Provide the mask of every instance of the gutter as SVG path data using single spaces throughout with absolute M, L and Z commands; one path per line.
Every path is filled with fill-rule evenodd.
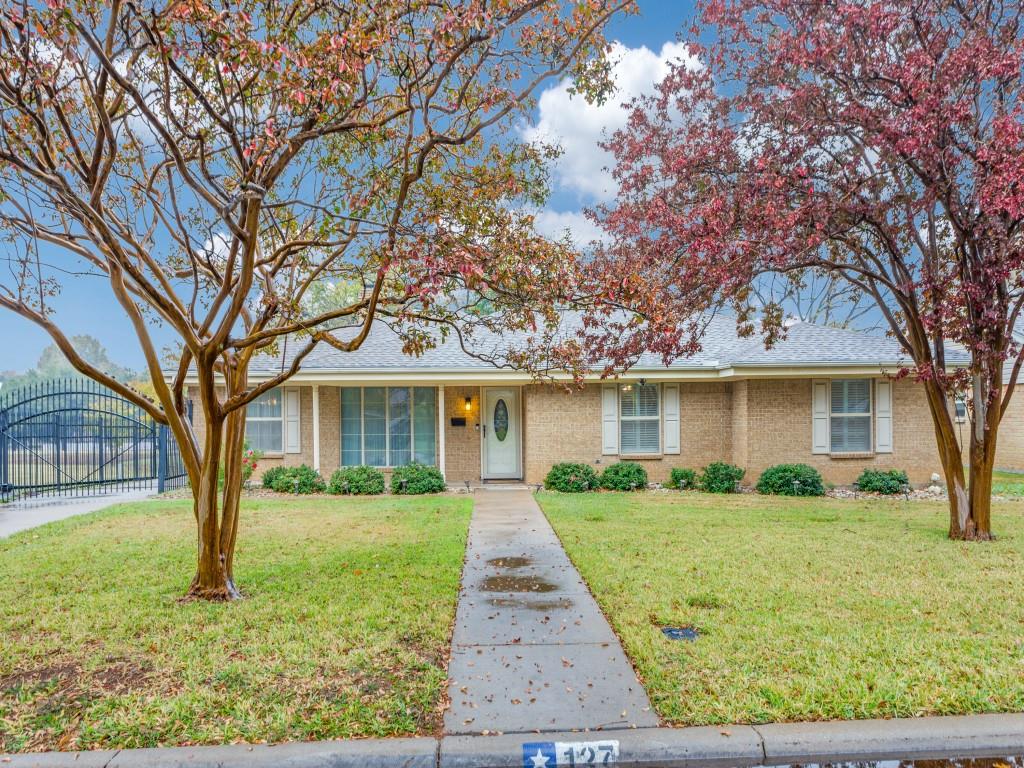
M 1024 714 L 987 714 L 979 715 L 903 719 L 639 729 L 456 736 L 287 743 L 276 746 L 239 744 L 235 745 L 81 752 L 24 753 L 0 757 L 3 767 L 18 768 L 272 768 L 518 768 L 532 764 L 523 758 L 540 744 L 590 742 L 616 746 L 618 756 L 605 763 L 575 763 L 578 768 L 599 764 L 636 768 L 742 768 L 798 764 L 983 757 L 1003 758 L 1024 753 Z M 560 761 L 545 768 L 558 768 L 569 763 Z

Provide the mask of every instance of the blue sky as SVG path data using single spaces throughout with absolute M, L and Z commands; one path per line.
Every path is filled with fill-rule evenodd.
M 621 113 L 617 104 L 649 84 L 667 60 L 679 52 L 673 45 L 678 33 L 692 21 L 693 8 L 691 0 L 640 0 L 641 15 L 618 19 L 608 30 L 609 38 L 618 41 L 616 74 L 622 89 L 606 106 L 597 109 L 567 95 L 563 84 L 551 83 L 542 94 L 531 126 L 524 126 L 524 136 L 541 136 L 559 141 L 565 152 L 553 174 L 553 193 L 548 208 L 539 214 L 538 225 L 546 234 L 559 235 L 568 227 L 583 242 L 590 240 L 588 226 L 581 214 L 583 208 L 600 201 L 607 193 L 607 180 L 601 170 L 607 163 L 595 146 L 603 128 L 617 128 Z M 106 346 L 112 359 L 123 365 L 142 368 L 142 355 L 122 308 L 115 302 L 104 279 L 93 277 L 73 277 L 63 287 L 61 296 L 54 302 L 57 323 L 70 335 L 87 333 L 96 337 Z M 34 325 L 8 311 L 0 310 L 0 335 L 5 341 L 0 370 L 23 370 L 33 367 L 42 349 L 50 342 L 49 337 Z M 171 333 L 156 334 L 161 347 L 174 339 Z

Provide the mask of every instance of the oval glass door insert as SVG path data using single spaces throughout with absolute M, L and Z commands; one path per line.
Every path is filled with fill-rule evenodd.
M 509 415 L 507 406 L 504 399 L 499 399 L 495 405 L 493 419 L 493 425 L 495 437 L 499 441 L 504 441 L 508 433 L 509 421 Z

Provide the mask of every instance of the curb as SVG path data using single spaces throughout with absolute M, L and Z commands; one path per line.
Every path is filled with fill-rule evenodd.
M 495 736 L 459 736 L 290 743 L 277 746 L 237 745 L 108 751 L 19 754 L 0 757 L 0 768 L 210 768 L 257 767 L 312 768 L 523 768 L 525 743 L 583 742 L 587 741 L 618 742 L 619 757 L 613 764 L 627 768 L 746 768 L 801 763 L 984 757 L 1005 757 L 1024 754 L 1024 714 L 995 714 L 891 720 L 842 721 L 711 727 L 661 728 L 581 732 L 506 734 Z

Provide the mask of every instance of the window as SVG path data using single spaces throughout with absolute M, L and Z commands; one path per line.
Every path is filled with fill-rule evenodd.
M 436 390 L 428 387 L 342 387 L 341 392 L 341 463 L 344 467 L 365 464 L 380 467 L 400 466 L 414 461 L 434 466 L 436 458 Z
M 848 380 L 833 380 L 831 384 L 831 408 L 830 419 L 831 453 L 864 453 L 872 451 L 871 416 L 871 379 L 850 379 Z
M 955 421 L 958 423 L 964 423 L 967 419 L 967 408 L 966 403 L 962 398 L 957 397 L 954 402 L 955 410 Z
M 274 388 L 254 399 L 246 408 L 246 417 L 245 438 L 251 448 L 262 453 L 283 453 L 283 404 L 282 389 Z
M 659 393 L 657 385 L 626 384 L 619 387 L 619 417 L 620 425 L 619 436 L 620 444 L 619 449 L 621 454 L 656 454 L 660 452 L 660 426 Z

